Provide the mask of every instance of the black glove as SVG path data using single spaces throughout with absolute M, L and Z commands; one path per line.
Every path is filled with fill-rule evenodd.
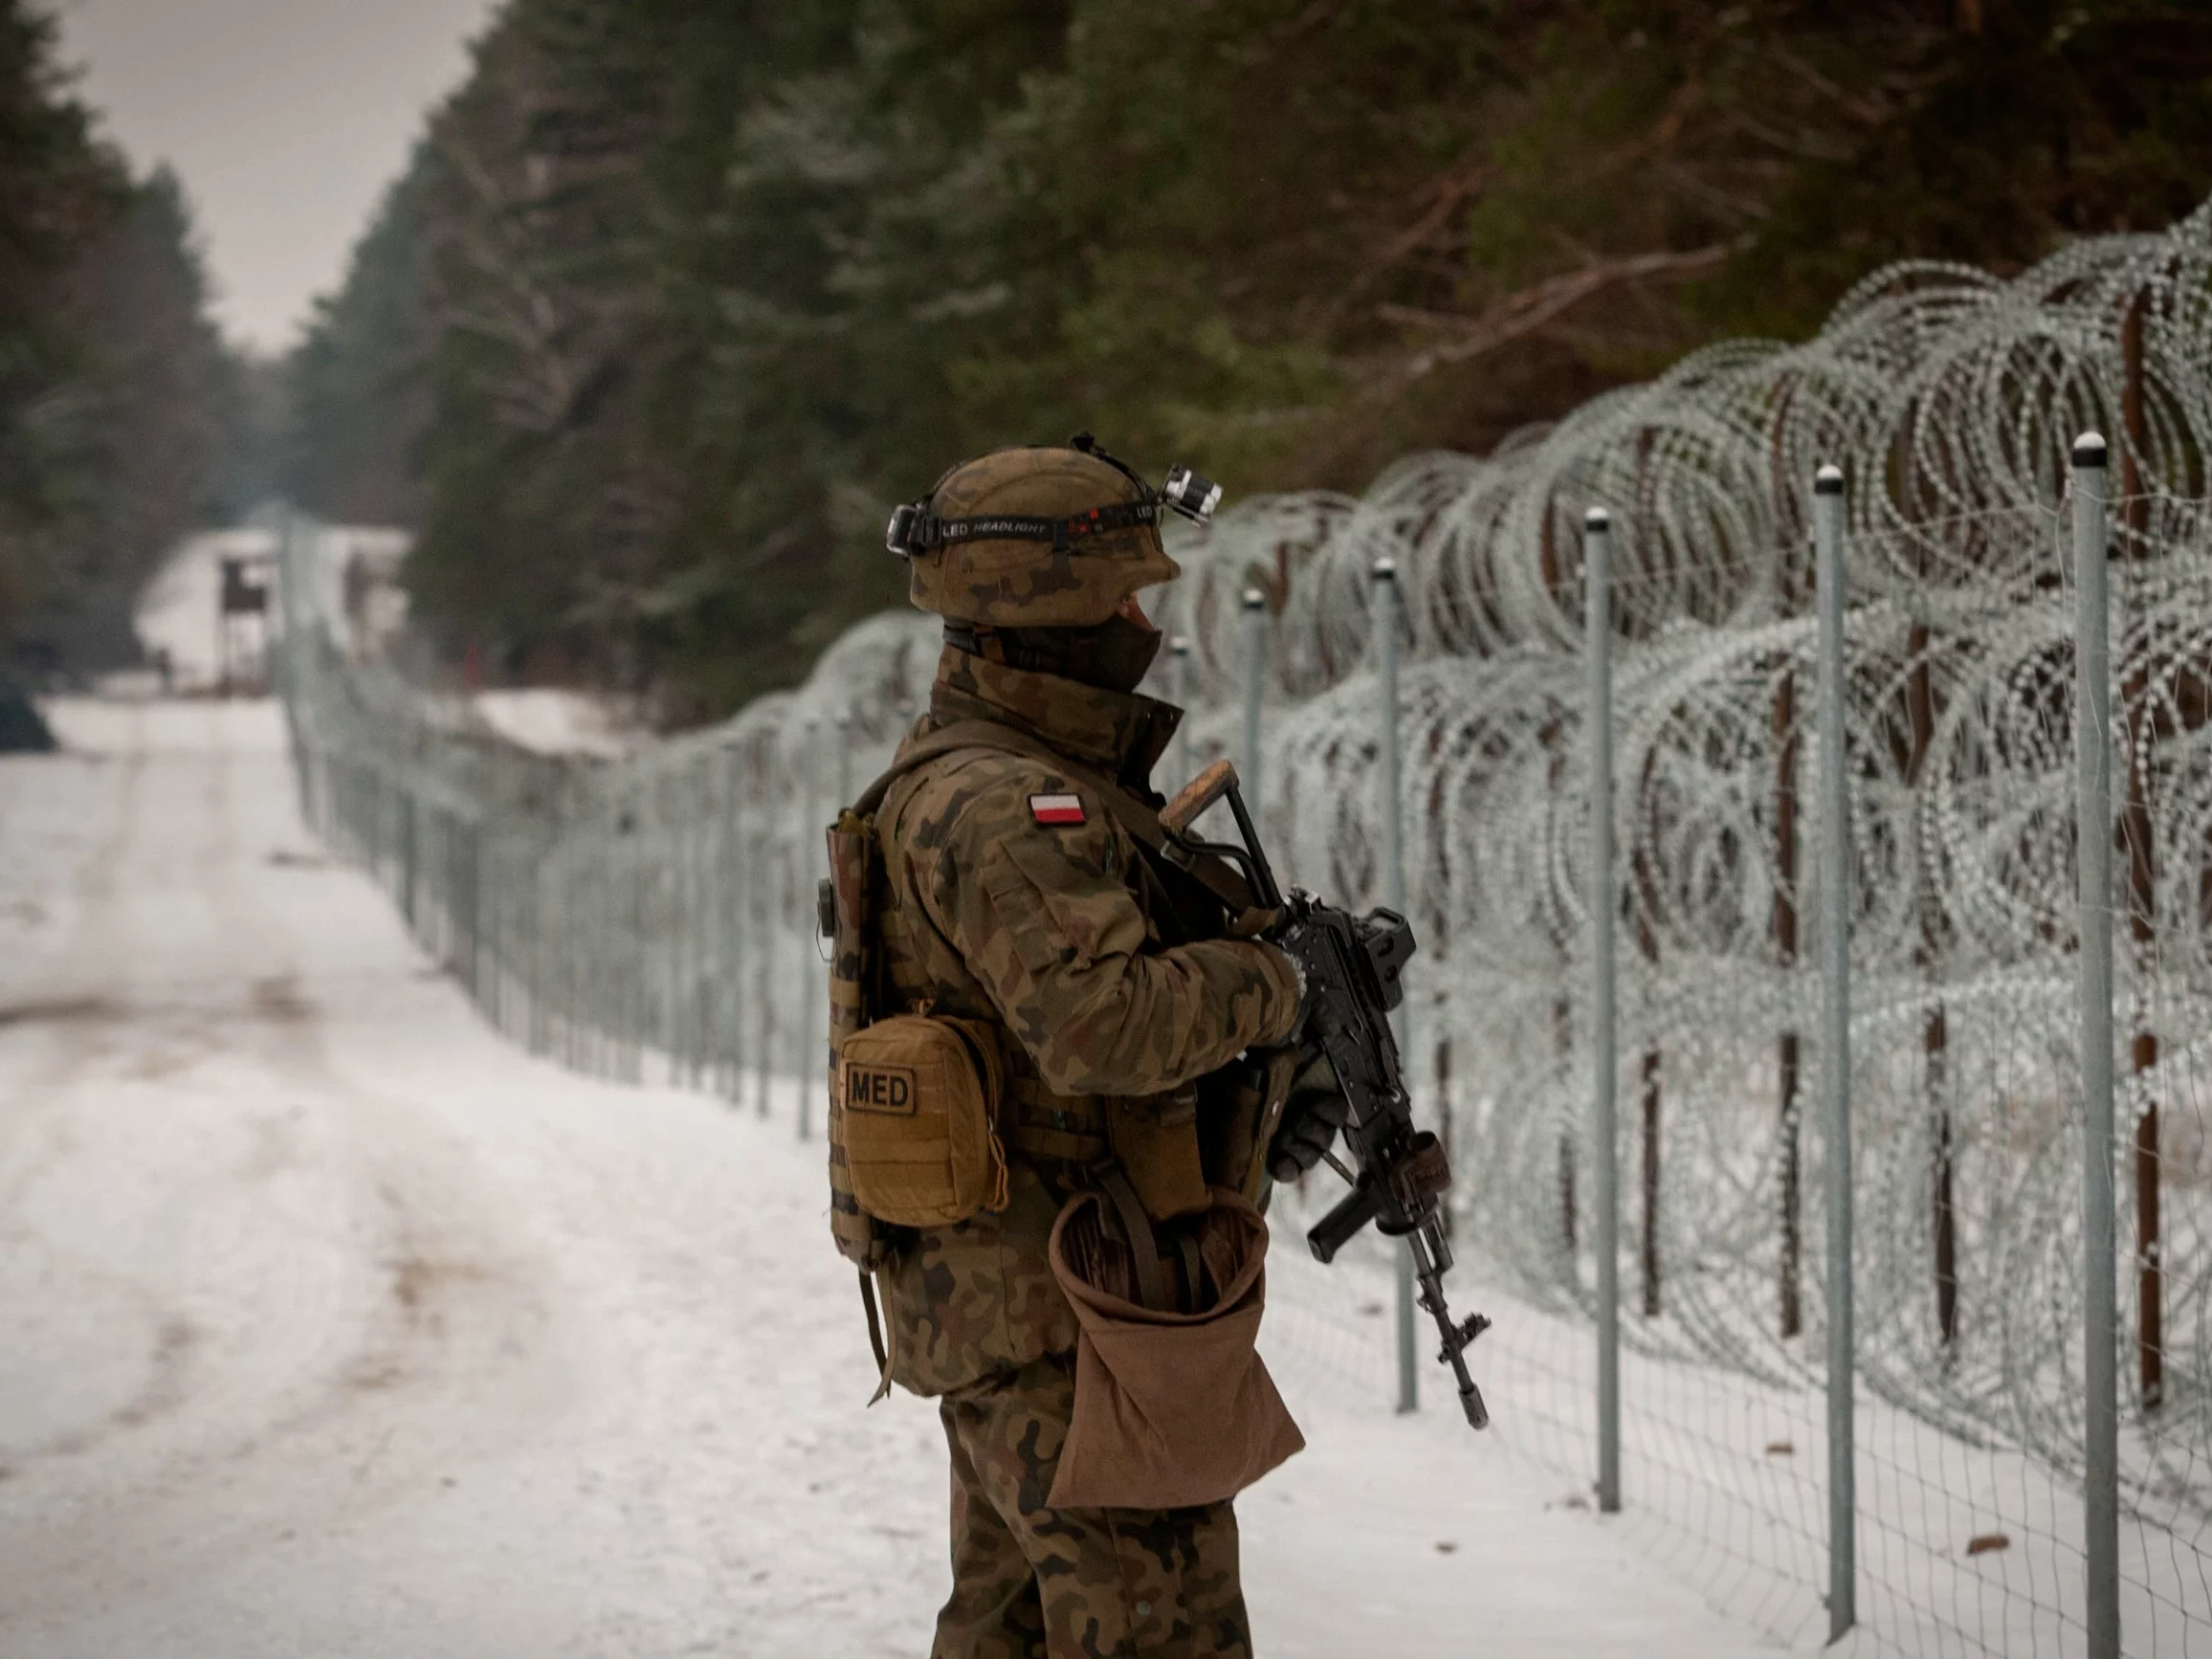
M 1326 1056 L 1316 1049 L 1303 1057 L 1292 1082 L 1282 1116 L 1268 1150 L 1267 1164 L 1271 1174 L 1277 1182 L 1294 1181 L 1320 1162 L 1350 1117 L 1350 1105 Z

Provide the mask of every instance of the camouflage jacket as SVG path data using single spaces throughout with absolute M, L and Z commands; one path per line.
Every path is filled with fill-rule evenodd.
M 1000 1024 L 1016 1081 L 1006 1112 L 1025 1117 L 1025 1134 L 1008 1133 L 1011 1203 L 962 1224 L 901 1234 L 881 1275 L 894 1344 L 893 1379 L 915 1392 L 933 1396 L 1075 1345 L 1076 1325 L 1045 1254 L 1052 1219 L 1098 1150 L 1080 1143 L 1102 1100 L 1196 1094 L 1189 1087 L 1249 1048 L 1281 1042 L 1296 1020 L 1296 970 L 1272 944 L 1203 937 L 1206 908 L 1176 891 L 1181 874 L 1159 864 L 1086 793 L 1080 779 L 1039 759 L 979 747 L 928 760 L 894 784 L 877 816 L 884 873 L 883 968 L 893 1003 Z M 1150 800 L 1148 775 L 1181 717 L 1171 705 L 994 664 L 948 645 L 925 717 L 909 741 L 958 720 L 983 719 L 1011 726 Z

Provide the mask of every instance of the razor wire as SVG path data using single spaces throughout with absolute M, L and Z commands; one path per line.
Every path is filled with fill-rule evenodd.
M 1615 790 L 1622 899 L 1619 1028 L 1628 1507 L 1657 1547 L 1717 1599 L 1793 1639 L 1817 1623 L 1823 1514 L 1821 1145 L 1804 1122 L 1820 1067 L 1810 484 L 1823 461 L 1846 468 L 1854 1107 L 1864 1626 L 1878 1645 L 1903 1651 L 2066 1652 L 2080 1626 L 2079 1108 L 2073 1006 L 2072 603 L 2061 505 L 2073 433 L 2106 431 L 2114 458 L 2114 708 L 2123 712 L 2122 1143 L 2123 1471 L 2131 1651 L 2212 1651 L 2212 1161 L 2201 1091 L 2212 1017 L 2212 206 L 2165 234 L 2085 240 L 2011 280 L 1928 262 L 1878 272 L 1803 346 L 1727 343 L 1481 457 L 1411 456 L 1357 498 L 1315 493 L 1249 501 L 1175 545 L 1185 574 L 1156 599 L 1190 715 L 1177 755 L 1189 772 L 1262 729 L 1259 818 L 1283 876 L 1350 905 L 1382 899 L 1370 568 L 1388 556 L 1405 595 L 1401 721 L 1420 1048 L 1407 1058 L 1419 1106 L 1449 1140 L 1459 1243 L 1526 1311 L 1484 1341 L 1530 1449 L 1566 1471 L 1589 1470 L 1588 1014 L 1580 522 L 1592 504 L 1613 513 Z M 316 822 L 375 871 L 494 1018 L 536 1050 L 615 1077 L 664 1073 L 806 1119 L 827 1039 L 813 915 L 822 830 L 925 705 L 939 641 L 929 618 L 883 616 L 832 644 L 803 686 L 615 764 L 534 758 L 343 649 L 294 575 L 280 665 L 303 790 Z M 1327 1273 L 1286 1261 L 1276 1302 L 1298 1339 L 1379 1379 L 1388 1362 L 1385 1257 Z M 315 564 L 319 531 L 287 532 L 288 572 Z M 1241 603 L 1255 585 L 1269 601 L 1256 630 Z

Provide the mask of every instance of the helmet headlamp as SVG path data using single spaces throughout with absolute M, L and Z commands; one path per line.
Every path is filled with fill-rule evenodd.
M 1188 466 L 1178 465 L 1169 471 L 1161 492 L 1161 497 L 1174 511 L 1191 521 L 1202 525 L 1210 521 L 1223 495 L 1222 485 L 1194 473 Z
M 911 557 L 917 549 L 913 543 L 914 533 L 919 522 L 926 515 L 926 504 L 907 503 L 895 508 L 887 527 L 885 540 L 888 550 L 903 558 Z

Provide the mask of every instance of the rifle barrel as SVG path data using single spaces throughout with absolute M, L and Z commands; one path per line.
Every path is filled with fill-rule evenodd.
M 1481 1430 L 1490 1423 L 1486 1405 L 1464 1359 L 1465 1350 L 1490 1324 L 1486 1317 L 1476 1315 L 1463 1324 L 1455 1323 L 1449 1313 L 1442 1281 L 1443 1264 L 1449 1260 L 1438 1238 L 1432 1236 L 1436 1224 L 1433 1214 L 1406 1239 L 1412 1250 L 1421 1305 L 1433 1315 L 1443 1339 L 1439 1359 L 1452 1368 L 1460 1402 L 1471 1427 Z

